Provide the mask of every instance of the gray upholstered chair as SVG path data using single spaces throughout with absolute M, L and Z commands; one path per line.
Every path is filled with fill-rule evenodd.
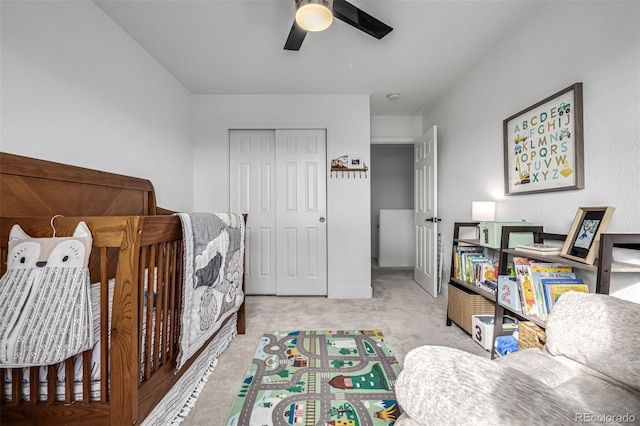
M 396 426 L 439 425 L 564 425 L 577 423 L 621 424 L 640 423 L 640 304 L 622 300 L 608 295 L 569 292 L 560 297 L 549 316 L 546 329 L 546 346 L 541 350 L 536 348 L 512 353 L 492 361 L 457 349 L 433 346 L 419 347 L 408 353 L 396 384 L 396 396 L 403 413 L 397 422 Z

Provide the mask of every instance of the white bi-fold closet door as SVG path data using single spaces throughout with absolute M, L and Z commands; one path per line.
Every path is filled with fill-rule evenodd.
M 286 130 L 231 130 L 230 135 L 230 210 L 248 213 L 245 269 L 247 294 L 306 295 L 327 295 L 326 186 L 326 131 L 322 129 L 290 129 Z

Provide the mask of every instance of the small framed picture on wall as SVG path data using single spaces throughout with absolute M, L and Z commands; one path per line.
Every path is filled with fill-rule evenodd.
M 361 156 L 349 156 L 349 164 L 348 168 L 351 169 L 362 169 L 364 164 Z

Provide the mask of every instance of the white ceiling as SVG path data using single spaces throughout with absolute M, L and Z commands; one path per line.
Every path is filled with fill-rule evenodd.
M 410 0 L 350 0 L 353 4 L 394 28 L 384 39 L 378 40 L 338 20 L 325 32 L 307 34 L 300 51 L 285 51 L 283 47 L 293 21 L 295 0 L 95 0 L 100 8 L 194 94 L 370 94 L 372 115 L 413 115 L 419 113 L 420 108 L 437 100 L 504 37 L 508 37 L 535 9 L 536 1 L 512 0 L 506 1 Z M 401 94 L 400 100 L 390 101 L 385 96 L 391 92 Z

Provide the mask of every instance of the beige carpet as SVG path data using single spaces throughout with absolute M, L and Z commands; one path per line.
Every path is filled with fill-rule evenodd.
M 372 299 L 333 300 L 322 297 L 296 297 L 250 296 L 246 297 L 247 333 L 236 337 L 219 359 L 219 363 L 210 377 L 197 402 L 183 422 L 183 426 L 217 426 L 222 424 L 232 405 L 263 331 L 272 330 L 368 329 L 380 329 L 401 365 L 408 351 L 422 345 L 437 345 L 455 347 L 490 358 L 488 353 L 472 340 L 470 336 L 456 325 L 446 327 L 446 301 L 444 297 L 433 298 L 413 281 L 413 270 L 405 269 L 371 267 L 374 295 Z

